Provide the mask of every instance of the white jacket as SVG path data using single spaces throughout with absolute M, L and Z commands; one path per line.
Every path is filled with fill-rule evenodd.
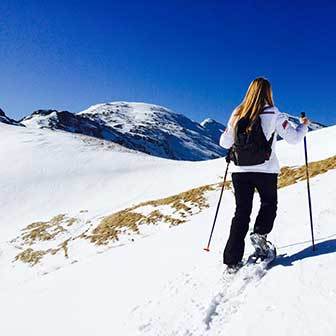
M 277 133 L 290 144 L 295 144 L 302 141 L 308 130 L 308 126 L 301 124 L 294 128 L 289 122 L 287 116 L 279 111 L 277 107 L 268 107 L 260 115 L 262 128 L 268 141 L 271 137 L 272 133 L 275 132 L 272 144 L 272 152 L 269 160 L 262 164 L 250 166 L 236 166 L 233 162 L 230 171 L 233 172 L 254 172 L 275 173 L 279 173 L 280 167 L 276 152 L 276 145 Z M 229 149 L 234 144 L 234 131 L 231 124 L 232 117 L 235 111 L 233 111 L 227 127 L 226 129 L 220 138 L 220 146 Z

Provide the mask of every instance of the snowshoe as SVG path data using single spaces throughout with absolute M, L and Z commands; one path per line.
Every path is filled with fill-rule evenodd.
M 263 235 L 256 233 L 252 233 L 250 236 L 251 242 L 254 248 L 255 248 L 255 252 L 249 257 L 249 262 L 256 263 L 259 261 L 263 262 L 265 260 L 268 264 L 276 258 L 276 249 L 274 245 L 269 241 L 267 239 L 267 235 Z

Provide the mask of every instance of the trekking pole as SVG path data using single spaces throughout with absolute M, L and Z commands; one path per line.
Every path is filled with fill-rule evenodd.
M 315 251 L 316 250 L 314 236 L 313 222 L 312 213 L 311 195 L 310 192 L 309 173 L 308 159 L 307 150 L 307 146 L 306 135 L 304 138 L 304 147 L 305 155 L 306 175 L 307 184 L 308 200 L 309 208 L 310 220 L 311 232 L 313 251 Z M 305 116 L 305 112 L 302 112 L 301 114 L 301 118 L 304 118 Z
M 229 159 L 230 150 L 229 153 L 227 155 L 226 160 L 227 164 L 224 177 L 224 181 L 222 186 L 220 195 L 214 219 L 210 235 L 208 243 L 206 248 L 203 249 L 208 252 L 211 250 L 209 249 L 213 233 L 219 210 L 222 197 L 224 189 L 228 171 L 229 166 L 230 162 L 230 157 Z

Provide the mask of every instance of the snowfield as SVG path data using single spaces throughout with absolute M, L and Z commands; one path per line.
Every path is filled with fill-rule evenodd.
M 97 246 L 87 241 L 75 241 L 69 248 L 67 259 L 61 253 L 44 257 L 35 267 L 13 259 L 19 240 L 14 241 L 26 226 L 34 222 L 47 221 L 60 214 L 77 217 L 80 224 L 67 228 L 71 234 L 81 233 L 82 224 L 96 225 L 102 217 L 140 203 L 173 195 L 192 188 L 219 182 L 225 170 L 225 159 L 198 162 L 176 161 L 157 158 L 100 140 L 70 133 L 0 124 L 0 153 L 3 160 L 0 171 L 0 250 L 0 302 L 2 321 L 0 330 L 3 335 L 154 335 L 258 335 L 262 332 L 273 335 L 336 335 L 335 313 L 336 299 L 335 275 L 336 254 L 335 205 L 336 199 L 335 168 L 311 178 L 311 187 L 317 251 L 312 252 L 305 180 L 279 190 L 279 202 L 278 215 L 270 238 L 278 248 L 278 258 L 271 269 L 266 272 L 256 268 L 247 269 L 230 278 L 223 274 L 222 251 L 227 238 L 234 209 L 234 198 L 231 190 L 225 190 L 210 253 L 203 250 L 206 245 L 219 195 L 218 189 L 208 191 L 204 194 L 209 206 L 193 212 L 183 224 L 171 227 L 161 224 L 144 226 L 140 235 L 132 235 L 134 241 L 129 239 L 121 240 L 118 245 Z M 307 136 L 309 161 L 318 161 L 336 155 L 335 144 L 336 126 L 310 132 Z M 302 166 L 304 162 L 303 143 L 293 146 L 280 141 L 277 145 L 281 166 Z M 256 215 L 259 204 L 255 199 L 252 220 Z M 169 212 L 167 206 L 160 205 L 160 210 Z M 50 241 L 36 243 L 41 248 Z M 247 242 L 246 256 L 252 251 Z M 142 213 L 148 212 L 147 207 L 142 207 Z
M 84 210 L 94 211 L 98 213 L 106 211 L 115 211 L 141 201 L 171 195 L 204 183 L 212 183 L 216 182 L 224 169 L 222 160 L 210 161 L 212 169 L 207 169 L 209 162 L 191 162 L 166 160 L 129 150 L 121 146 L 102 140 L 61 131 L 51 131 L 46 129 L 22 128 L 5 125 L 0 123 L 0 154 L 4 161 L 1 170 L 0 190 L 2 194 L 1 201 L 1 209 L 7 209 L 0 212 L 0 223 L 10 223 L 0 226 L 0 235 L 6 239 L 31 222 L 37 220 L 43 220 L 63 212 L 70 212 Z

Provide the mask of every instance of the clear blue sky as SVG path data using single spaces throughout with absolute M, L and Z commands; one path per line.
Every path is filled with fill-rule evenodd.
M 313 119 L 329 124 L 336 124 L 336 5 L 334 1 L 232 1 L 218 0 L 124 1 L 22 0 L 0 0 L 0 105 L 10 117 L 20 118 L 39 108 L 65 109 L 74 112 L 80 111 L 93 104 L 118 100 L 150 102 L 166 106 L 199 122 L 208 116 L 225 123 L 229 113 L 241 100 L 249 83 L 254 77 L 262 75 L 270 79 L 273 85 L 275 101 L 280 110 L 296 115 L 303 110 Z

